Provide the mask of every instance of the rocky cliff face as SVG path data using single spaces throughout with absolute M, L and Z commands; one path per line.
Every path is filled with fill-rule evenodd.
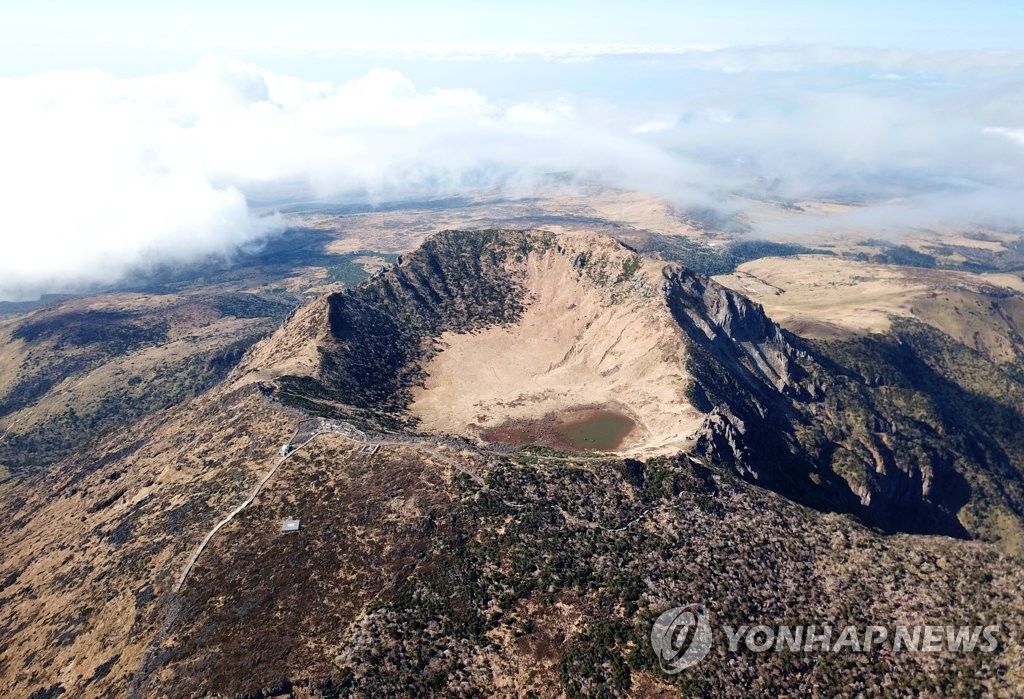
M 799 353 L 787 339 L 782 329 L 768 318 L 760 306 L 709 279 L 677 266 L 670 266 L 665 269 L 665 289 L 666 299 L 676 318 L 691 338 L 724 355 L 731 354 L 750 372 L 755 381 L 752 387 L 766 382 L 782 393 L 799 391 L 795 360 Z M 698 329 L 704 338 L 697 337 Z
M 845 342 L 809 343 L 784 331 L 767 317 L 761 307 L 740 295 L 684 269 L 666 269 L 666 301 L 691 343 L 692 399 L 708 413 L 695 438 L 694 453 L 726 465 L 744 477 L 813 507 L 853 513 L 882 529 L 957 535 L 1005 536 L 1005 522 L 1019 522 L 1023 513 L 1024 447 L 1019 431 L 1008 427 L 1022 422 L 1017 398 L 1024 395 L 1021 379 L 936 331 L 916 323 L 898 323 L 896 336 Z M 1012 527 L 1008 539 L 1014 539 L 1019 529 Z
M 797 426 L 805 419 L 800 406 L 815 402 L 822 390 L 805 368 L 814 363 L 802 342 L 771 321 L 759 305 L 705 277 L 677 266 L 665 269 L 665 296 L 667 305 L 690 343 L 689 369 L 694 380 L 689 392 L 694 403 L 708 413 L 694 436 L 693 453 L 729 467 L 748 480 L 776 490 L 796 500 L 823 509 L 857 511 L 857 500 L 845 479 L 815 463 L 799 438 Z

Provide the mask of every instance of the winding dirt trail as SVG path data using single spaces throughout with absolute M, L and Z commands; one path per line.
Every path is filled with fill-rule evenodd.
M 223 518 L 207 533 L 191 555 L 173 588 L 174 593 L 180 592 L 189 574 L 209 544 L 218 532 L 249 506 L 288 459 L 320 436 L 327 434 L 339 436 L 358 444 L 376 444 L 380 446 L 405 447 L 426 453 L 441 462 L 471 478 L 476 484 L 487 489 L 486 484 L 479 474 L 472 471 L 442 452 L 435 443 L 426 443 L 414 437 L 401 437 L 367 434 L 346 423 L 336 423 L 320 420 L 315 428 L 302 427 L 313 419 L 299 420 L 292 438 L 293 449 L 286 455 L 279 458 L 261 479 L 247 498 Z M 674 505 L 663 505 L 648 509 L 621 527 L 609 528 L 593 522 L 575 521 L 579 525 L 615 532 L 623 531 L 655 512 L 678 507 Z M 599 461 L 608 458 L 607 456 L 583 456 L 565 460 Z M 562 460 L 566 457 L 554 457 L 538 456 L 538 460 Z M 562 512 L 568 523 L 575 519 Z M 513 507 L 519 507 L 511 503 L 505 503 Z
M 227 525 L 230 521 L 252 503 L 259 494 L 264 486 L 274 475 L 285 461 L 321 433 L 313 434 L 305 443 L 295 447 L 287 454 L 279 458 L 267 473 L 262 478 L 248 497 L 211 529 L 197 547 L 187 563 L 173 588 L 174 593 L 179 592 L 190 572 L 207 546 L 220 529 Z
M 302 428 L 304 420 L 299 422 L 292 439 L 293 449 L 286 455 L 279 458 L 261 479 L 247 498 L 216 524 L 205 536 L 193 552 L 172 589 L 174 593 L 180 592 L 189 574 L 209 544 L 219 531 L 229 523 L 252 503 L 285 462 L 293 455 L 304 448 L 318 437 L 327 434 L 337 435 L 358 444 L 376 444 L 383 446 L 408 447 L 428 454 L 436 459 L 465 474 L 477 483 L 483 486 L 483 481 L 478 474 L 472 472 L 440 452 L 436 445 L 419 443 L 413 438 L 391 438 L 375 439 L 348 424 L 321 423 L 319 428 L 310 432 Z M 299 436 L 309 435 L 303 442 L 298 442 Z

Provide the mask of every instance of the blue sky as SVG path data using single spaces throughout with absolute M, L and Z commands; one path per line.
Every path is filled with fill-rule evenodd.
M 165 2 L 8 0 L 0 8 L 0 73 L 19 76 L 44 70 L 95 67 L 126 75 L 154 69 L 184 67 L 208 52 L 224 53 L 269 65 L 279 60 L 301 68 L 299 57 L 309 59 L 306 66 L 343 49 L 376 47 L 384 51 L 416 46 L 448 50 L 461 46 L 497 52 L 526 47 L 534 50 L 568 45 L 658 47 L 761 45 L 789 43 L 875 48 L 905 48 L 921 50 L 1024 50 L 1024 3 L 1017 0 L 931 0 L 861 0 L 857 2 L 727 0 L 716 2 L 687 2 L 656 0 L 613 3 L 523 0 L 514 3 L 377 1 L 373 2 L 275 2 L 218 0 Z

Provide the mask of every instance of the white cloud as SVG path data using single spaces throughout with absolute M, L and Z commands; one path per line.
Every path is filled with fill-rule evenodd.
M 879 202 L 874 221 L 898 224 L 940 216 L 954 220 L 987 217 L 1018 224 L 1024 222 L 1024 149 L 1024 88 L 1016 77 L 1023 62 L 1013 55 L 938 54 L 930 57 L 896 52 L 782 48 L 681 53 L 659 56 L 616 55 L 584 63 L 559 63 L 602 86 L 603 71 L 633 60 L 637 89 L 610 84 L 585 97 L 564 91 L 519 99 L 497 98 L 471 88 L 425 89 L 394 70 L 379 69 L 344 84 L 296 79 L 225 58 L 209 57 L 186 72 L 129 80 L 90 71 L 0 80 L 5 109 L 0 110 L 0 190 L 4 207 L 0 237 L 0 299 L 111 283 L 134 267 L 225 254 L 280 227 L 279 220 L 256 217 L 245 198 L 358 196 L 374 201 L 419 195 L 449 194 L 498 184 L 522 192 L 546 173 L 559 172 L 668 196 L 680 204 L 707 204 L 739 190 L 765 188 L 780 198 L 846 197 Z M 661 89 L 644 92 L 645 81 Z
M 5 108 L 0 115 L 0 152 L 5 153 L 0 169 L 0 190 L 3 194 L 2 227 L 3 250 L 0 265 L 0 298 L 41 291 L 60 291 L 117 280 L 129 266 L 187 260 L 197 255 L 230 253 L 235 247 L 265 232 L 270 222 L 253 218 L 240 191 L 230 185 L 214 186 L 200 167 L 175 162 L 174 154 L 165 149 L 161 136 L 181 115 L 171 113 L 162 105 L 139 100 L 123 86 L 101 74 L 51 75 L 34 80 L 0 82 Z
M 984 133 L 992 134 L 1001 136 L 1019 145 L 1024 145 L 1024 128 L 1016 128 L 1018 129 L 1001 127 L 987 127 L 983 129 Z
M 624 163 L 639 159 L 641 170 L 657 170 L 671 161 L 656 148 L 629 144 L 622 138 L 587 125 L 563 102 L 498 105 L 472 89 L 420 90 L 398 72 L 376 69 L 360 79 L 340 85 L 304 82 L 213 56 L 187 72 L 136 80 L 118 80 L 98 72 L 63 73 L 0 82 L 6 108 L 0 115 L 0 189 L 4 194 L 0 297 L 10 298 L 46 291 L 66 291 L 114 281 L 130 267 L 229 253 L 239 245 L 266 235 L 278 222 L 255 217 L 242 193 L 327 197 L 358 193 L 373 201 L 419 194 L 451 193 L 567 168 L 589 178 L 607 174 L 619 181 Z
M 635 134 L 649 134 L 662 132 L 668 130 L 673 126 L 673 122 L 662 120 L 651 120 L 634 127 L 631 131 Z

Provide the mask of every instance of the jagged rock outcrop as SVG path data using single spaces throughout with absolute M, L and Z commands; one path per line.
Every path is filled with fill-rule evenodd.
M 1020 411 L 1002 395 L 1024 395 L 1024 385 L 1000 369 L 970 358 L 971 351 L 930 330 L 911 324 L 895 338 L 875 338 L 863 343 L 809 343 L 785 331 L 769 319 L 758 304 L 686 269 L 666 268 L 666 303 L 691 342 L 689 368 L 693 376 L 692 397 L 708 413 L 694 436 L 695 453 L 728 466 L 742 476 L 813 507 L 850 512 L 885 530 L 989 535 L 991 519 L 1024 513 L 1024 494 L 1021 490 L 1024 443 L 1017 430 L 992 431 L 959 405 L 972 403 L 1005 424 L 1020 424 Z M 955 382 L 962 369 L 939 375 L 939 363 L 965 362 L 972 377 L 983 370 L 991 375 L 983 385 L 999 386 L 995 399 L 979 398 Z M 960 512 L 970 504 L 966 526 Z
M 695 342 L 699 342 L 698 329 L 702 332 L 709 347 L 722 357 L 729 355 L 738 360 L 757 380 L 749 384 L 759 390 L 764 382 L 771 384 L 776 391 L 793 398 L 814 399 L 821 396 L 821 386 L 808 379 L 806 372 L 800 367 L 800 361 L 807 359 L 808 353 L 803 342 L 770 319 L 761 306 L 742 295 L 688 269 L 673 265 L 665 268 L 665 298 L 677 320 Z
M 700 330 L 712 347 L 732 347 L 746 367 L 783 393 L 801 390 L 797 381 L 798 371 L 795 362 L 798 351 L 788 342 L 783 330 L 769 319 L 760 306 L 709 279 L 677 266 L 670 266 L 665 269 L 665 290 L 667 301 L 680 323 Z
M 734 415 L 727 406 L 716 406 L 706 418 L 696 433 L 693 453 L 706 459 L 721 461 L 741 475 L 757 480 L 758 472 L 749 468 L 753 461 L 750 455 L 750 450 L 745 440 L 746 426 L 742 420 Z
M 664 289 L 666 305 L 689 340 L 689 368 L 693 381 L 690 389 L 692 400 L 708 413 L 694 435 L 694 453 L 728 467 L 746 479 L 818 508 L 855 512 L 859 500 L 845 480 L 827 468 L 820 468 L 800 441 L 797 427 L 805 419 L 799 407 L 819 394 L 820 389 L 803 365 L 813 362 L 799 340 L 770 320 L 761 306 L 703 276 L 675 265 L 666 267 Z

